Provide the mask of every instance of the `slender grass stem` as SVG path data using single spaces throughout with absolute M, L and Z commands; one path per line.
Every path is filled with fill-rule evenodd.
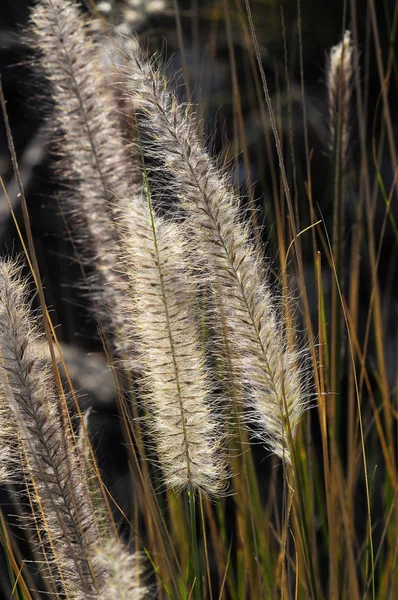
M 193 586 L 193 597 L 197 600 L 201 600 L 202 596 L 201 592 L 202 586 L 200 565 L 198 543 L 197 527 L 196 506 L 197 499 L 196 498 L 196 493 L 191 489 L 187 489 L 187 494 L 189 514 L 190 534 L 190 574 L 188 583 Z

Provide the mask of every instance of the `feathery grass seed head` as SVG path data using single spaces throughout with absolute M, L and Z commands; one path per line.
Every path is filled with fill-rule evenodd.
M 98 600 L 141 600 L 148 597 L 148 589 L 142 585 L 142 576 L 141 557 L 135 554 L 130 554 L 124 546 L 119 542 L 115 540 L 110 540 L 105 545 L 96 551 L 99 562 L 106 569 L 108 574 L 106 584 L 98 596 Z
M 0 374 L 2 417 L 5 409 L 11 418 L 9 423 L 2 426 L 2 444 L 8 436 L 9 447 L 14 448 L 17 439 L 21 439 L 24 450 L 13 455 L 9 471 L 31 473 L 32 489 L 37 497 L 39 517 L 46 535 L 46 544 L 52 553 L 55 565 L 62 574 L 62 586 L 74 598 L 83 598 L 94 591 L 95 586 L 101 582 L 102 573 L 97 570 L 90 559 L 90 547 L 98 541 L 98 531 L 88 496 L 84 478 L 75 450 L 71 432 L 61 416 L 51 368 L 42 342 L 43 338 L 36 321 L 30 311 L 30 304 L 27 298 L 27 282 L 21 276 L 21 265 L 11 260 L 0 260 Z
M 136 110 L 137 121 L 146 154 L 159 161 L 163 169 L 170 173 L 170 192 L 177 198 L 186 218 L 192 239 L 196 241 L 195 260 L 200 260 L 213 287 L 213 292 L 221 294 L 225 311 L 227 333 L 241 363 L 240 375 L 248 391 L 249 420 L 261 434 L 261 439 L 283 459 L 290 461 L 290 432 L 294 434 L 306 404 L 298 358 L 287 346 L 284 334 L 267 281 L 266 273 L 250 237 L 247 225 L 241 219 L 239 201 L 225 173 L 219 169 L 204 147 L 198 132 L 196 117 L 191 106 L 179 102 L 174 92 L 168 89 L 165 79 L 156 63 L 147 61 L 139 49 L 125 48 L 121 51 L 124 58 L 128 95 Z
M 175 223 L 165 221 L 154 215 L 149 199 L 138 197 L 128 208 L 126 218 L 131 228 L 124 239 L 125 257 L 124 263 L 129 269 L 128 275 L 132 278 L 134 312 L 133 320 L 143 372 L 143 382 L 146 402 L 151 412 L 150 426 L 166 485 L 172 488 L 190 487 L 199 489 L 211 495 L 219 493 L 225 485 L 225 469 L 220 455 L 222 438 L 221 427 L 210 408 L 211 400 L 209 379 L 206 373 L 198 329 L 196 288 L 191 269 L 187 261 L 185 243 Z
M 38 0 L 31 14 L 32 45 L 37 51 L 39 63 L 50 85 L 50 92 L 55 107 L 51 123 L 58 136 L 57 149 L 62 161 L 58 164 L 60 176 L 69 184 L 64 206 L 67 214 L 72 215 L 81 242 L 80 246 L 88 264 L 95 264 L 95 274 L 89 290 L 96 300 L 95 309 L 102 322 L 117 338 L 117 350 L 124 352 L 132 349 L 123 348 L 124 330 L 128 313 L 124 306 L 126 284 L 118 271 L 120 256 L 119 238 L 114 222 L 122 210 L 114 198 L 127 198 L 137 180 L 137 173 L 133 161 L 128 160 L 117 115 L 117 103 L 109 87 L 106 74 L 101 65 L 99 48 L 89 34 L 77 3 L 73 0 Z
M 343 167 L 346 171 L 349 153 L 350 129 L 350 108 L 353 85 L 352 81 L 353 75 L 353 46 L 351 33 L 347 30 L 344 35 L 342 41 L 331 49 L 328 59 L 327 80 L 328 94 L 331 143 L 332 149 L 336 144 L 337 138 L 341 138 L 340 142 L 342 150 L 343 163 Z

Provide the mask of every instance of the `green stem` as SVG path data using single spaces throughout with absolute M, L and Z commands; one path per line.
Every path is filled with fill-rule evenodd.
M 192 489 L 188 489 L 187 492 L 189 512 L 190 534 L 190 560 L 189 583 L 189 587 L 192 588 L 192 592 L 191 597 L 197 600 L 202 600 L 201 591 L 201 581 L 199 559 L 197 534 L 196 513 L 196 502 L 195 493 Z

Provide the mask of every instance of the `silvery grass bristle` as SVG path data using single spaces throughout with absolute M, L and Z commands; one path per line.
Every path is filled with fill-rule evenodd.
M 148 597 L 148 588 L 142 585 L 142 575 L 141 560 L 138 555 L 129 554 L 125 551 L 121 552 L 120 544 L 111 539 L 103 548 L 98 549 L 97 553 L 100 563 L 103 562 L 104 566 L 110 572 L 110 576 L 105 586 L 99 595 L 97 600 L 141 600 Z
M 347 165 L 349 156 L 350 136 L 350 119 L 353 70 L 353 47 L 351 33 L 347 30 L 344 35 L 342 41 L 331 49 L 328 59 L 327 72 L 327 80 L 329 107 L 330 135 L 331 149 L 335 148 L 338 141 L 341 147 L 342 165 L 343 171 L 347 171 Z
M 135 565 L 135 559 L 118 539 L 112 537 L 110 523 L 104 524 L 105 508 L 97 504 L 94 512 L 89 489 L 90 485 L 84 465 L 78 455 L 74 437 L 61 413 L 60 402 L 56 392 L 51 365 L 37 318 L 32 316 L 28 299 L 28 283 L 21 276 L 21 263 L 2 259 L 0 263 L 0 442 L 0 471 L 7 481 L 17 482 L 26 481 L 34 498 L 32 523 L 39 523 L 39 534 L 44 545 L 41 549 L 51 570 L 52 581 L 69 598 L 76 600 L 91 598 L 106 598 L 106 589 L 117 590 L 119 573 L 115 564 L 117 556 L 125 564 Z M 137 571 L 133 570 L 123 576 L 129 590 L 137 591 L 133 598 L 144 598 L 144 591 L 139 584 Z M 125 598 L 124 594 L 114 592 L 113 598 Z M 113 554 L 107 553 L 111 545 Z
M 284 330 L 278 316 L 277 306 L 267 282 L 267 274 L 250 238 L 248 225 L 242 221 L 239 198 L 231 186 L 228 175 L 220 170 L 205 148 L 198 131 L 196 115 L 193 106 L 179 102 L 176 93 L 170 88 L 155 61 L 149 61 L 135 45 L 124 44 L 121 51 L 124 62 L 124 76 L 129 98 L 135 107 L 137 122 L 141 128 L 144 152 L 159 162 L 161 168 L 170 174 L 170 193 L 175 195 L 184 214 L 192 238 L 197 244 L 196 251 L 213 285 L 214 292 L 222 295 L 228 335 L 240 361 L 240 375 L 248 392 L 248 420 L 265 444 L 285 461 L 291 461 L 290 436 L 294 436 L 299 422 L 308 401 L 305 378 L 300 367 L 301 355 L 288 347 Z
M 31 43 L 37 53 L 39 65 L 49 84 L 54 111 L 50 118 L 51 126 L 58 136 L 57 150 L 61 158 L 58 170 L 61 178 L 68 186 L 63 209 L 76 220 L 76 238 L 81 241 L 80 248 L 87 263 L 95 266 L 95 275 L 90 287 L 90 292 L 94 297 L 95 310 L 102 326 L 114 336 L 117 352 L 124 354 L 134 351 L 125 346 L 125 326 L 129 312 L 124 303 L 127 284 L 117 268 L 120 261 L 120 240 L 113 221 L 123 210 L 114 198 L 128 198 L 136 186 L 141 184 L 141 175 L 127 154 L 119 124 L 117 102 L 108 84 L 106 73 L 101 62 L 99 48 L 91 35 L 79 9 L 78 3 L 73 0 L 38 0 L 31 14 Z
M 97 509 L 96 515 L 102 531 L 107 531 L 108 535 L 94 548 L 94 555 L 98 564 L 106 574 L 103 585 L 96 597 L 100 600 L 141 600 L 148 597 L 149 590 L 143 583 L 143 578 L 145 574 L 143 557 L 139 554 L 130 552 L 122 541 L 110 533 L 108 520 L 109 516 L 106 511 Z M 91 496 L 98 508 L 103 504 L 102 494 L 97 478 L 94 474 L 96 468 L 95 459 L 90 448 L 90 425 L 89 420 L 91 411 L 91 407 L 84 414 L 79 426 L 79 432 L 77 440 L 77 445 L 80 455 L 84 457 L 84 465 L 88 478 Z
M 0 365 L 2 431 L 1 440 L 4 448 L 15 448 L 16 440 L 22 440 L 25 451 L 2 457 L 6 459 L 5 469 L 16 478 L 22 478 L 23 472 L 31 472 L 37 493 L 38 512 L 42 515 L 42 526 L 45 532 L 47 549 L 53 554 L 54 572 L 58 572 L 64 591 L 75 598 L 83 598 L 94 591 L 97 585 L 101 585 L 103 574 L 90 558 L 91 548 L 98 542 L 99 534 L 87 492 L 86 483 L 76 455 L 71 432 L 62 420 L 51 368 L 45 351 L 41 352 L 43 340 L 36 321 L 30 313 L 26 281 L 21 278 L 21 266 L 10 260 L 1 260 L 0 265 Z M 24 464 L 22 457 L 24 453 L 29 464 Z
M 123 241 L 124 253 L 124 265 L 132 282 L 133 325 L 138 341 L 138 350 L 142 367 L 144 398 L 150 414 L 148 422 L 157 450 L 158 459 L 167 486 L 176 489 L 189 488 L 198 489 L 209 495 L 215 495 L 221 492 L 225 485 L 226 474 L 221 454 L 222 426 L 211 408 L 215 403 L 211 393 L 211 382 L 206 372 L 199 334 L 199 320 L 197 310 L 197 291 L 191 267 L 187 259 L 186 245 L 177 224 L 162 219 L 154 214 L 148 189 L 147 195 L 135 198 L 126 210 L 124 217 L 130 225 Z

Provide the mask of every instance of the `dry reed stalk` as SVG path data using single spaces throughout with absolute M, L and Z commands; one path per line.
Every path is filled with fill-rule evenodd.
M 288 348 L 276 305 L 267 281 L 267 274 L 250 238 L 248 227 L 241 219 L 239 201 L 225 173 L 220 171 L 204 147 L 198 133 L 196 117 L 192 106 L 179 102 L 175 93 L 168 89 L 166 81 L 154 61 L 148 62 L 139 49 L 124 45 L 122 52 L 129 99 L 135 105 L 137 122 L 141 129 L 144 151 L 160 163 L 162 169 L 170 175 L 170 192 L 176 196 L 185 214 L 190 233 L 197 244 L 197 253 L 215 289 L 222 295 L 228 334 L 240 361 L 240 376 L 249 392 L 249 422 L 267 446 L 286 461 L 290 460 L 290 434 L 294 435 L 307 401 L 300 364 L 300 355 Z

